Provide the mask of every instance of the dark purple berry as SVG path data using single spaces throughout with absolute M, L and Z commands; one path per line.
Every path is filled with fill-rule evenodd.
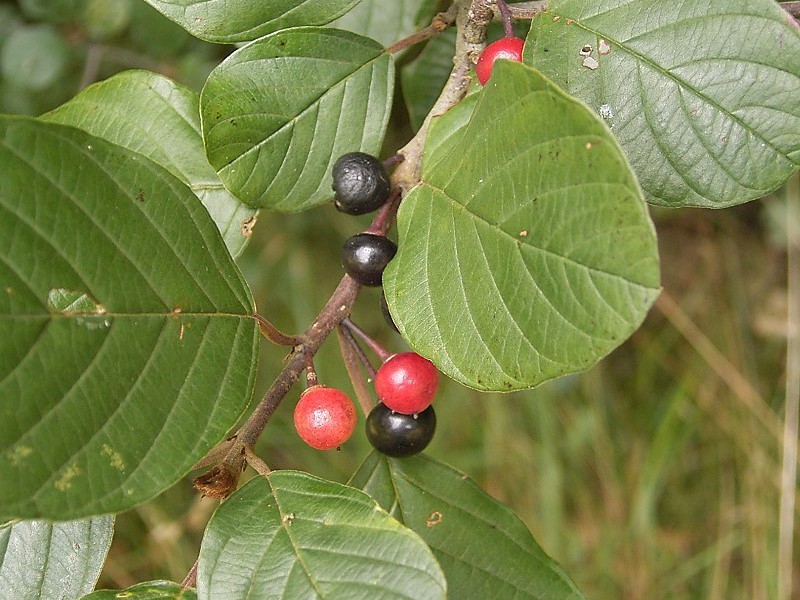
M 369 441 L 375 449 L 384 454 L 393 457 L 407 457 L 418 453 L 425 449 L 432 439 L 436 426 L 436 417 L 432 405 L 417 415 L 406 415 L 392 411 L 380 402 L 372 410 L 366 420 L 366 433 Z
M 353 215 L 365 214 L 376 210 L 384 204 L 388 198 L 391 188 L 388 174 L 382 162 L 375 157 L 361 152 L 353 152 L 341 156 L 334 165 L 332 172 L 333 179 L 334 205 L 338 211 Z
M 341 254 L 342 264 L 346 272 L 359 283 L 366 286 L 381 286 L 382 274 L 385 268 L 397 252 L 397 245 L 387 238 L 383 236 L 366 233 L 359 233 L 347 239 L 343 245 Z

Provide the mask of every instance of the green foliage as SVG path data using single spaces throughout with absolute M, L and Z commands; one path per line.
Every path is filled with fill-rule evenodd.
M 423 598 L 432 600 L 446 598 L 446 582 L 434 557 L 419 537 L 401 525 L 376 505 L 374 500 L 360 491 L 299 472 L 283 471 L 250 481 L 229 498 L 215 513 L 210 522 L 201 548 L 198 566 L 198 597 L 202 600 L 221 598 L 236 600 L 252 597 L 317 597 L 367 599 Z
M 375 41 L 341 30 L 308 27 L 277 32 L 241 48 L 214 70 L 203 89 L 200 106 L 204 139 L 209 160 L 228 189 L 250 206 L 293 212 L 309 208 L 331 198 L 331 168 L 338 156 L 355 150 L 376 155 L 382 142 L 391 107 L 394 72 L 393 60 Z
M 704 3 L 668 3 L 658 0 L 618 1 L 589 6 L 578 0 L 551 1 L 547 12 L 534 19 L 525 49 L 525 62 L 542 71 L 568 92 L 582 99 L 606 120 L 629 157 L 649 201 L 670 206 L 724 207 L 756 199 L 777 188 L 800 164 L 800 44 L 800 32 L 773 0 L 714 0 Z
M 424 13 L 434 3 L 429 0 L 396 0 L 388 4 L 382 0 L 360 0 L 357 5 L 344 15 L 332 22 L 327 26 L 348 30 L 375 40 L 387 46 L 413 33 L 419 25 L 423 26 L 427 23 L 420 23 L 420 13 Z
M 404 68 L 401 73 L 401 78 L 403 97 L 406 104 L 411 122 L 415 129 L 419 128 L 430 111 L 443 88 L 453 66 L 452 58 L 455 47 L 455 30 L 449 30 L 430 41 L 416 59 Z
M 424 123 L 452 68 L 456 36 L 449 32 L 392 54 L 385 49 L 424 25 L 448 2 L 368 0 L 112 0 L 23 0 L 0 8 L 0 109 L 38 115 L 71 98 L 39 119 L 0 116 L 0 514 L 0 518 L 71 519 L 130 509 L 153 529 L 179 521 L 140 504 L 168 489 L 230 432 L 251 400 L 259 347 L 256 307 L 244 271 L 274 322 L 289 313 L 290 332 L 309 327 L 340 272 L 335 256 L 342 239 L 365 225 L 325 207 L 301 219 L 270 215 L 268 235 L 243 255 L 259 208 L 291 213 L 321 206 L 331 197 L 330 166 L 346 151 L 393 154 Z M 420 165 L 412 143 L 396 180 L 408 185 L 397 218 L 400 251 L 383 276 L 386 296 L 404 339 L 460 384 L 487 391 L 520 390 L 591 366 L 635 332 L 660 291 L 659 257 L 646 200 L 671 206 L 725 206 L 756 198 L 783 182 L 800 165 L 800 36 L 786 15 L 769 0 L 682 4 L 613 0 L 598 7 L 571 0 L 556 0 L 532 22 L 523 65 L 502 61 L 485 89 L 465 77 L 429 130 Z M 578 600 L 584 596 L 512 512 L 455 469 L 424 456 L 395 461 L 372 453 L 346 486 L 284 469 L 247 483 L 218 508 L 203 534 L 196 593 L 164 580 L 90 594 L 89 600 L 124 597 L 160 600 L 262 597 L 431 598 L 509 597 Z M 581 552 L 590 544 L 609 573 L 631 558 L 671 557 L 652 531 L 670 475 L 669 458 L 695 442 L 686 414 L 694 380 L 666 380 L 668 405 L 641 427 L 653 437 L 644 451 L 602 429 L 621 420 L 608 385 L 591 386 L 590 402 L 560 417 L 536 404 L 510 403 L 498 393 L 489 410 L 471 392 L 446 381 L 436 409 L 449 444 L 468 448 L 460 457 L 497 497 L 516 503 L 524 494 L 547 516 L 536 537 L 595 590 L 618 589 L 584 576 Z M 111 537 L 111 516 L 70 523 L 18 522 L 0 529 L 0 598 L 80 597 L 93 587 Z M 294 446 L 288 397 L 265 434 L 270 464 L 341 473 L 367 442 L 358 434 L 338 453 L 312 453 Z M 614 527 L 592 532 L 573 548 L 560 547 L 564 491 L 577 494 L 576 507 L 606 508 L 583 491 L 597 472 Z M 777 419 L 762 398 L 747 394 L 758 425 L 739 441 L 764 464 L 776 455 Z M 629 596 L 668 597 L 705 559 L 705 547 L 687 561 L 674 551 L 668 585 L 636 588 Z M 347 386 L 339 356 L 324 350 L 314 358 L 320 382 Z M 598 372 L 537 389 L 536 400 L 579 395 Z M 559 464 L 587 439 L 595 454 L 589 476 L 578 458 L 576 473 L 561 473 Z M 269 348 L 259 393 L 280 368 L 287 349 Z M 619 488 L 613 453 L 631 458 L 619 471 L 642 471 L 628 492 Z M 647 375 L 654 378 L 669 352 L 649 349 Z M 630 524 L 620 529 L 619 506 L 630 503 Z M 718 545 L 732 548 L 745 542 L 731 532 Z M 536 430 L 540 443 L 518 435 L 523 424 Z M 188 498 L 188 484 L 160 496 Z M 400 73 L 403 97 L 394 99 L 395 69 Z M 269 311 L 278 301 L 289 307 L 277 317 Z M 241 44 L 237 50 L 192 39 Z M 353 382 L 367 405 L 371 390 Z M 130 585 L 124 577 L 107 582 L 110 588 Z M 260 273 L 275 255 L 288 258 Z M 713 393 L 698 383 L 694 395 Z M 432 453 L 447 453 L 434 439 Z
M 149 4 L 199 38 L 212 42 L 225 43 L 249 41 L 280 30 L 301 25 L 320 25 L 330 22 L 357 4 L 360 0 L 283 0 L 267 2 L 254 2 L 247 0 L 146 0 Z
M 543 552 L 519 518 L 484 492 L 464 474 L 424 456 L 418 456 L 405 459 L 392 459 L 373 452 L 352 478 L 350 484 L 367 492 L 386 510 L 418 534 L 432 549 L 447 578 L 449 595 L 454 598 L 510 598 L 579 600 L 585 598 L 556 563 Z
M 118 600 L 122 599 L 129 600 L 197 600 L 197 595 L 193 588 L 182 588 L 179 584 L 166 581 L 153 581 L 134 585 L 124 590 L 100 590 L 83 597 L 81 600 Z
M 394 319 L 409 344 L 451 377 L 468 386 L 486 390 L 507 390 L 531 387 L 547 379 L 586 368 L 613 349 L 637 328 L 659 291 L 658 258 L 653 228 L 630 167 L 605 126 L 588 110 L 526 66 L 505 62 L 496 66 L 491 82 L 477 101 L 473 115 L 463 128 L 452 131 L 452 150 L 427 154 L 422 183 L 407 195 L 398 214 L 399 252 L 384 273 L 384 290 Z
M 78 598 L 91 591 L 95 586 L 108 551 L 113 533 L 114 517 L 104 516 L 78 521 L 51 523 L 40 521 L 21 521 L 0 528 L 0 596 L 5 600 L 51 600 L 55 598 Z
M 216 224 L 229 250 L 234 257 L 241 253 L 250 236 L 246 226 L 256 214 L 255 210 L 244 205 L 225 189 L 206 159 L 200 131 L 199 98 L 194 92 L 160 75 L 145 71 L 126 71 L 92 86 L 58 108 L 43 116 L 45 120 L 77 127 L 89 133 L 143 155 L 164 167 L 191 188 L 203 204 Z
M 0 480 L 17 482 L 0 488 L 0 516 L 67 518 L 123 510 L 159 493 L 179 479 L 232 426 L 248 402 L 254 376 L 257 335 L 251 296 L 204 208 L 183 184 L 150 160 L 72 128 L 8 116 L 0 121 L 0 244 L 2 288 L 0 292 L 0 337 L 6 340 L 0 350 L 0 414 L 11 416 L 0 431 Z M 93 303 L 74 305 L 75 296 L 64 302 L 70 291 L 87 295 Z

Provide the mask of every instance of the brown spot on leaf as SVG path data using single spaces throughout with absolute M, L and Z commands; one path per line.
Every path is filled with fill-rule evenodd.
M 433 511 L 428 517 L 425 522 L 427 527 L 431 528 L 439 525 L 442 521 L 443 516 L 441 512 L 437 511 Z
M 254 214 L 249 218 L 243 221 L 241 227 L 241 232 L 243 237 L 248 238 L 252 236 L 253 230 L 258 218 L 258 214 Z

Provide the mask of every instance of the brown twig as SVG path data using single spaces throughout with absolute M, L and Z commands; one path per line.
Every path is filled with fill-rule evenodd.
M 426 40 L 440 33 L 452 25 L 455 20 L 456 12 L 456 4 L 453 4 L 446 12 L 438 13 L 432 20 L 431 24 L 424 28 L 386 48 L 386 53 L 393 54 L 399 52 L 411 46 Z
M 800 18 L 800 1 L 793 1 L 791 2 L 783 2 L 779 4 L 780 7 L 794 18 Z
M 485 34 L 486 28 L 493 18 L 493 12 L 480 0 L 458 2 L 453 5 L 458 7 L 456 18 L 457 34 L 453 69 L 440 95 L 415 136 L 398 152 L 406 158 L 392 174 L 393 183 L 404 192 L 408 191 L 420 181 L 423 150 L 432 118 L 443 114 L 463 98 L 469 85 L 468 73 L 485 45 Z
M 392 226 L 401 199 L 402 189 L 396 186 L 392 191 L 389 197 L 369 227 L 365 231 L 365 233 L 371 233 L 377 235 L 385 235 Z
M 196 587 L 197 580 L 197 576 L 198 560 L 196 560 L 192 566 L 184 579 L 181 584 L 182 589 L 192 588 Z

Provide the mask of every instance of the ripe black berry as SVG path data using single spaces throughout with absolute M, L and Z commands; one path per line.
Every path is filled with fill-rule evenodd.
M 383 236 L 366 233 L 359 233 L 347 239 L 343 245 L 341 254 L 342 264 L 346 272 L 354 279 L 363 285 L 370 286 L 377 286 L 381 285 L 382 274 L 385 268 L 394 256 L 397 250 L 396 244 L 387 238 Z
M 380 402 L 372 410 L 366 420 L 366 433 L 369 441 L 375 449 L 384 454 L 393 457 L 407 457 L 418 453 L 425 449 L 430 442 L 434 434 L 436 426 L 436 417 L 432 405 L 418 415 L 406 415 L 394 412 Z
M 359 152 L 353 152 L 341 156 L 334 165 L 332 172 L 333 179 L 334 205 L 338 211 L 353 215 L 365 214 L 376 210 L 386 202 L 391 188 L 388 174 L 381 161 L 371 155 Z

